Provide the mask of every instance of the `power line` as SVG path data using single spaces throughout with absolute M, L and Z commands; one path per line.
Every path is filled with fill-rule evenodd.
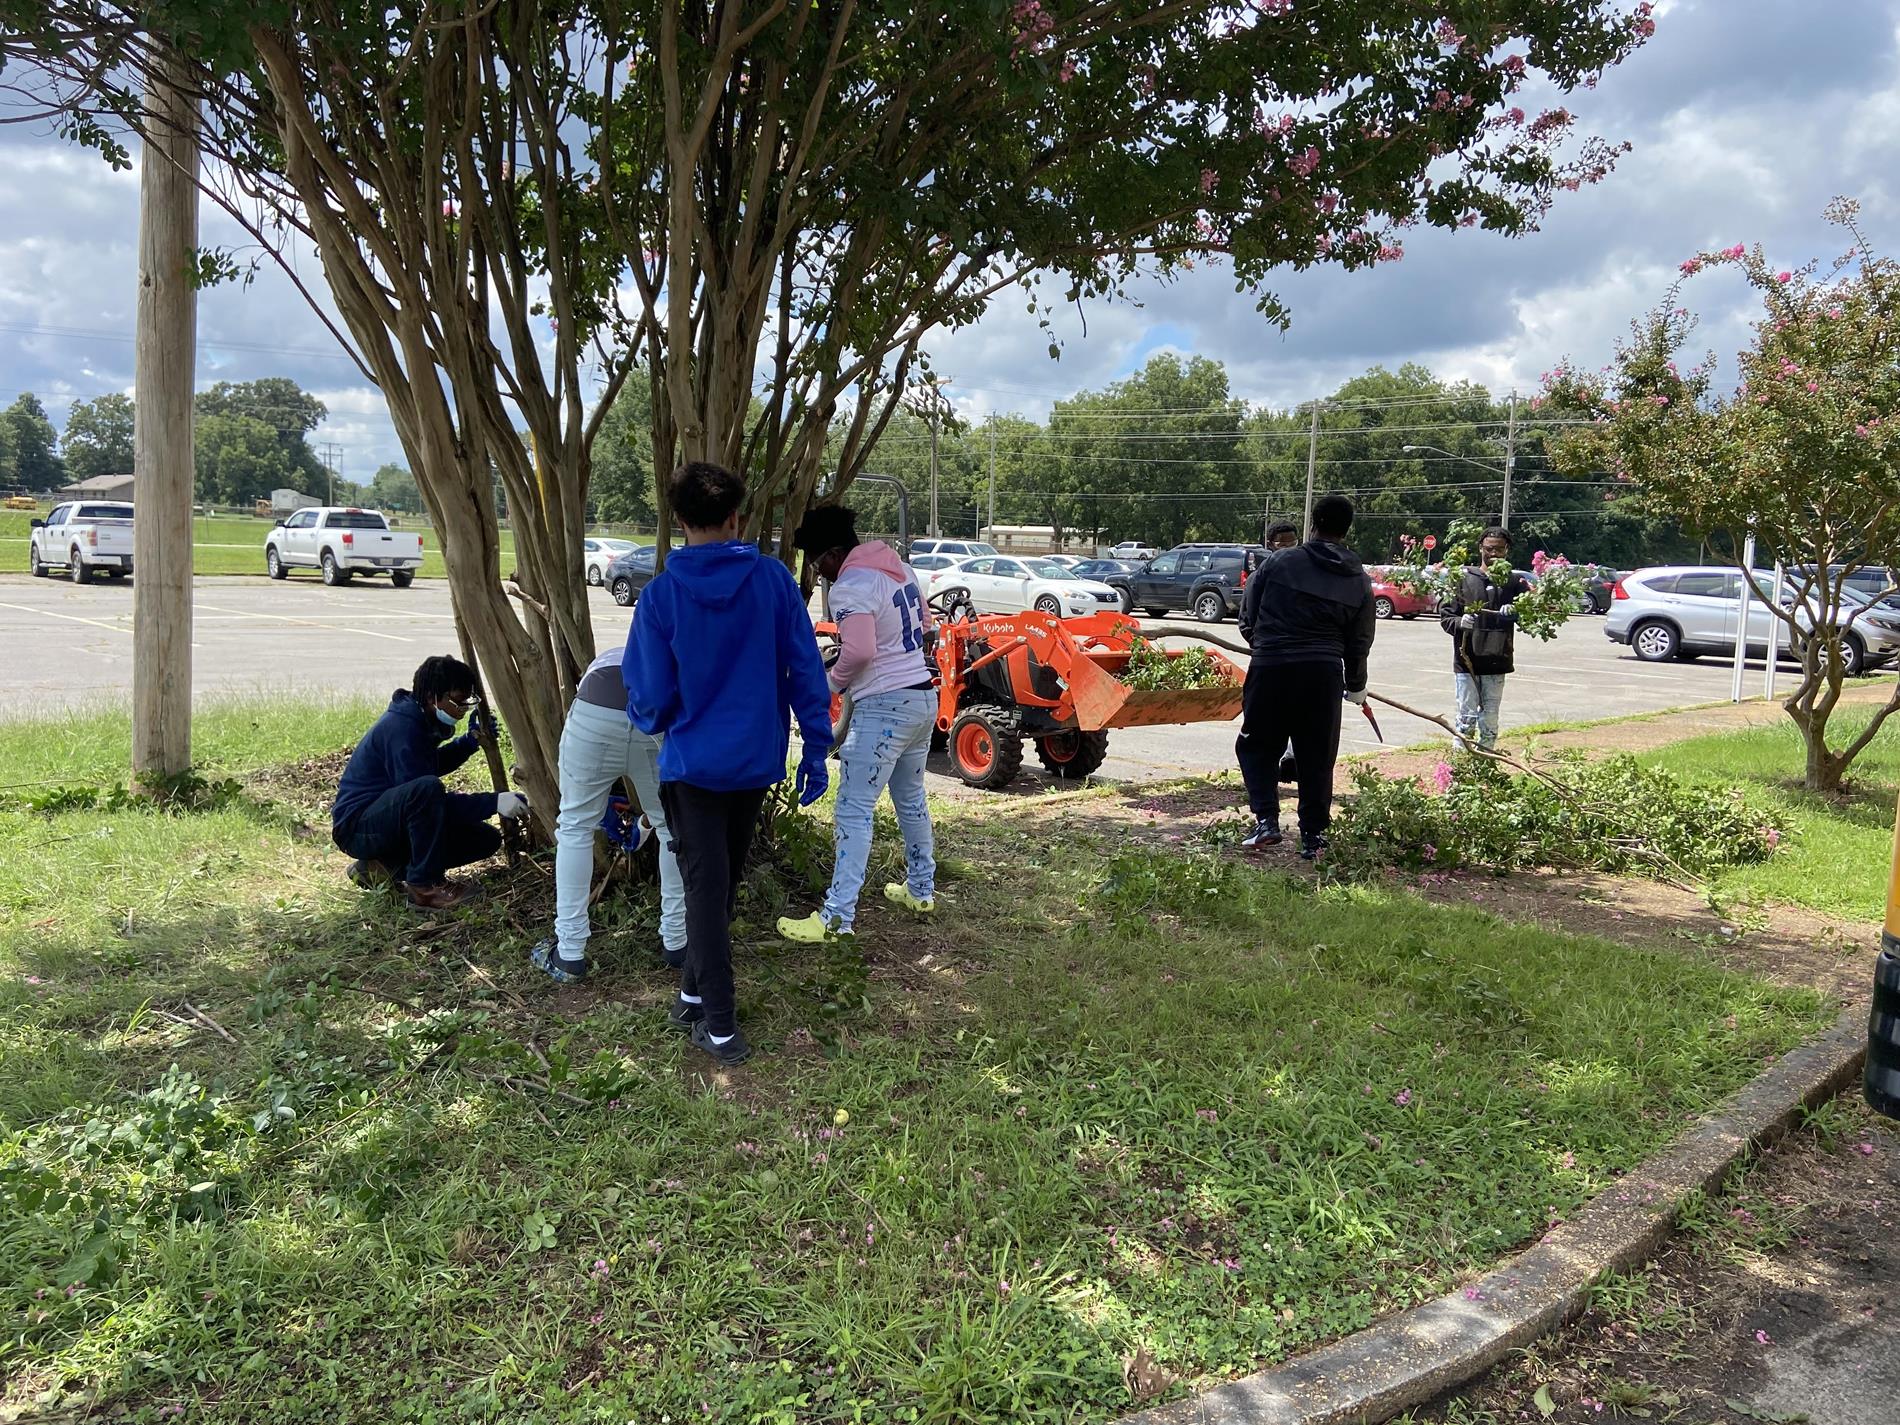
M 354 360 L 346 351 L 283 347 L 242 341 L 217 339 L 200 334 L 199 347 L 276 355 L 346 360 Z M 0 322 L 0 330 L 17 334 L 65 339 L 101 340 L 127 344 L 134 343 L 134 337 L 127 333 L 18 323 Z

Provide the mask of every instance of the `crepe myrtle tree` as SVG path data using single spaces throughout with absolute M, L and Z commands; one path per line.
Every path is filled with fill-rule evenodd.
M 182 56 L 203 97 L 211 195 L 267 241 L 298 234 L 315 243 L 347 343 L 381 391 L 441 538 L 457 614 L 512 731 L 526 784 L 549 807 L 563 706 L 593 646 L 579 555 L 593 438 L 622 381 L 648 381 L 663 548 L 669 522 L 662 477 L 684 459 L 711 458 L 746 475 L 748 534 L 793 527 L 820 488 L 839 498 L 913 385 L 929 378 L 926 336 L 970 323 L 1010 289 L 1046 323 L 1056 301 L 1115 295 L 1132 277 L 1222 260 L 1271 321 L 1286 315 L 1262 284 L 1276 267 L 1394 262 L 1413 224 L 1525 232 L 1559 192 L 1602 179 L 1619 149 L 1573 133 L 1568 111 L 1513 103 L 1527 86 L 1555 96 L 1595 81 L 1654 31 L 1648 3 L 1365 0 L 763 0 L 482 0 L 172 1 L 161 7 L 64 0 L 0 0 L 0 57 L 26 62 L 3 77 L 81 141 L 123 161 L 117 131 L 138 124 L 137 88 L 170 55 Z M 519 564 L 499 566 L 495 481 L 507 491 Z
M 1780 269 L 1759 249 L 1738 245 L 1690 256 L 1659 307 L 1638 321 L 1606 370 L 1588 374 L 1567 363 L 1548 375 L 1544 401 L 1591 421 L 1556 444 L 1556 459 L 1570 470 L 1612 470 L 1651 511 L 1672 513 L 1696 533 L 1726 542 L 1756 596 L 1783 628 L 1783 645 L 1799 651 L 1802 674 L 1783 705 L 1804 736 L 1806 787 L 1830 794 L 1900 703 L 1900 682 L 1859 732 L 1838 742 L 1828 739 L 1847 669 L 1841 648 L 1861 620 L 1893 617 L 1848 592 L 1848 581 L 1861 569 L 1900 563 L 1900 264 L 1871 252 L 1850 200 L 1835 199 L 1826 215 L 1852 239 L 1843 257 Z M 1726 396 L 1713 391 L 1714 356 L 1683 369 L 1677 361 L 1696 323 L 1681 291 L 1696 275 L 1723 267 L 1738 271 L 1762 302 L 1752 341 L 1736 358 L 1737 386 Z M 1748 534 L 1792 567 L 1788 597 L 1780 603 L 1741 557 Z

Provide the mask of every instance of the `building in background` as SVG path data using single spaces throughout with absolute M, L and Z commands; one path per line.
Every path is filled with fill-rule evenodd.
M 273 514 L 288 514 L 302 509 L 316 507 L 322 503 L 317 499 L 294 489 L 284 488 L 271 490 L 270 501 L 270 509 Z
M 134 476 L 130 473 L 93 476 L 70 484 L 57 491 L 57 497 L 62 500 L 81 499 L 131 502 L 134 497 Z

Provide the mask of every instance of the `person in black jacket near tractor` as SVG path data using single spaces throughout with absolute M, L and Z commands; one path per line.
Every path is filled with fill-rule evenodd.
M 1333 777 L 1338 748 L 1342 698 L 1363 706 L 1367 681 L 1367 660 L 1376 626 L 1370 579 L 1354 552 L 1342 545 L 1355 513 L 1349 499 L 1335 495 L 1322 498 L 1313 506 L 1312 537 L 1300 546 L 1270 555 L 1247 580 L 1239 623 L 1252 651 L 1243 696 L 1242 726 L 1235 748 L 1257 827 L 1242 846 L 1253 851 L 1280 843 L 1278 765 L 1281 750 L 1291 741 L 1298 782 L 1298 811 L 1302 858 L 1315 859 L 1323 847 L 1331 813 Z
M 1514 671 L 1515 600 L 1530 589 L 1523 576 L 1513 572 L 1500 584 L 1487 572 L 1493 564 L 1510 561 L 1511 537 L 1507 529 L 1496 525 L 1484 531 L 1480 544 L 1481 563 L 1466 566 L 1456 593 L 1439 604 L 1440 624 L 1452 638 L 1457 732 L 1487 749 L 1496 744 L 1505 676 Z

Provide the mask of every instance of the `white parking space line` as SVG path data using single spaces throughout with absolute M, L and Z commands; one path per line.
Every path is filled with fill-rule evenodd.
M 194 603 L 194 611 L 201 609 L 247 619 L 282 622 L 287 624 L 353 634 L 403 643 L 411 643 L 416 641 L 403 636 L 305 618 L 232 609 L 205 604 Z
M 41 609 L 10 603 L 0 602 L 0 607 L 31 614 L 83 624 L 113 632 L 130 636 L 133 631 L 130 627 L 74 615 L 66 614 L 47 609 Z

